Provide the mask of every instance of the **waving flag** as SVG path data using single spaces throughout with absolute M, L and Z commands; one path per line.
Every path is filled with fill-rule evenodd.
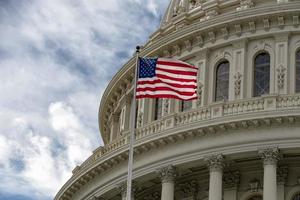
M 136 94 L 136 99 L 145 98 L 173 98 L 183 100 L 192 100 L 197 98 L 196 87 L 197 89 L 197 68 L 189 64 L 178 60 L 174 60 L 165 58 L 139 58 L 138 72 L 139 71 L 137 83 Z

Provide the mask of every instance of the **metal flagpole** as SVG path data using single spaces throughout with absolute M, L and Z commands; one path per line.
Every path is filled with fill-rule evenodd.
M 131 109 L 131 115 L 130 120 L 131 118 L 130 130 L 131 128 L 130 136 L 129 151 L 128 168 L 127 187 L 126 200 L 131 200 L 131 196 L 132 180 L 133 160 L 133 147 L 135 139 L 135 132 L 136 112 L 136 89 L 138 77 L 138 69 L 140 46 L 137 46 L 136 49 L 136 58 L 135 75 L 133 93 L 133 97 Z

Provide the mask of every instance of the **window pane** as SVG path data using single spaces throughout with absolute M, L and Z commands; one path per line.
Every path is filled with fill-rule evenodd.
M 160 119 L 162 115 L 162 99 L 157 99 L 159 98 L 155 99 L 155 107 L 154 120 Z
M 270 83 L 270 57 L 268 53 L 262 53 L 255 57 L 254 76 L 254 96 L 260 96 L 264 94 L 268 94 L 269 93 Z
M 181 111 L 187 111 L 191 109 L 192 109 L 192 101 L 181 101 Z
M 296 54 L 296 92 L 300 92 L 300 49 Z
M 216 72 L 216 84 L 215 97 L 215 101 L 228 100 L 229 81 L 229 62 L 227 61 L 218 65 Z

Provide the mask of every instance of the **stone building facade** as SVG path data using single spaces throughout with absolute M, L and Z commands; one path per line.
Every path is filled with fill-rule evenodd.
M 191 63 L 198 67 L 198 100 L 186 102 L 167 99 L 144 99 L 137 102 L 136 140 L 134 148 L 133 198 L 139 200 L 258 200 L 300 200 L 300 27 L 300 0 L 171 0 L 160 26 L 141 50 L 141 56 L 171 57 Z M 129 137 L 130 112 L 133 93 L 133 84 L 135 61 L 134 56 L 119 71 L 113 78 L 104 93 L 99 110 L 99 127 L 105 146 L 97 148 L 84 163 L 73 170 L 73 175 L 56 195 L 55 200 L 118 200 L 125 199 Z

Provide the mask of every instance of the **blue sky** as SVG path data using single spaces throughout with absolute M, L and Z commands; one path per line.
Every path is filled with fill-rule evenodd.
M 167 0 L 5 0 L 0 0 L 0 115 L 0 200 L 45 200 L 52 199 L 62 185 L 71 175 L 72 169 L 86 159 L 97 146 L 102 145 L 97 122 L 97 112 L 102 94 L 108 82 L 121 66 L 133 55 L 136 45 L 145 43 L 150 34 L 158 28 L 161 17 L 169 1 Z

